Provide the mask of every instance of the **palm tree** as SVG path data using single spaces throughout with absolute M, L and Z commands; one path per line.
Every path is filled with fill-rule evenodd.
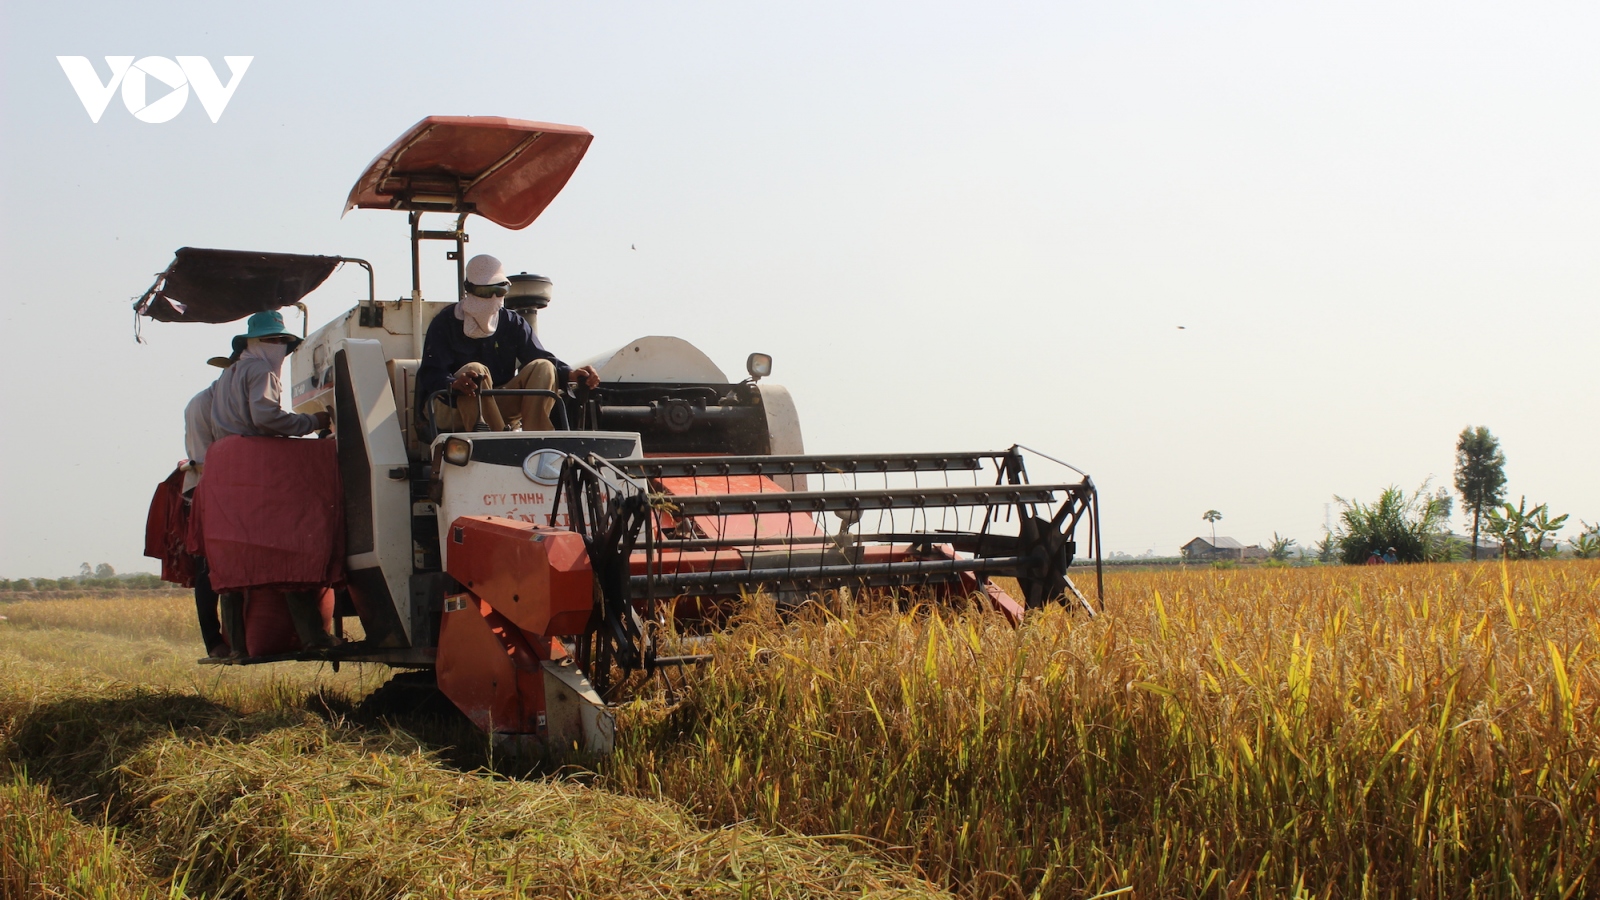
M 1211 523 L 1212 529 L 1212 546 L 1216 547 L 1216 541 L 1215 522 L 1222 518 L 1222 514 L 1214 508 L 1205 512 L 1202 517 L 1202 519 Z

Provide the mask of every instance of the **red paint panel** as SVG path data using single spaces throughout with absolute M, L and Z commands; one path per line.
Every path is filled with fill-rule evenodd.
M 569 531 L 501 518 L 472 516 L 456 519 L 448 533 L 448 573 L 528 635 L 577 634 L 585 629 L 593 607 L 593 576 L 581 535 Z
M 468 594 L 450 598 L 448 606 L 461 606 L 443 613 L 436 667 L 439 689 L 483 731 L 528 734 L 540 734 L 545 707 L 543 676 L 537 658 L 516 629 L 481 600 Z
M 813 515 L 806 513 L 783 513 L 785 514 L 706 516 L 696 517 L 695 522 L 707 538 L 724 538 L 812 536 L 822 534 Z M 768 477 L 760 475 L 708 475 L 654 479 L 653 483 L 668 494 L 681 496 L 750 493 L 785 493 L 784 489 Z

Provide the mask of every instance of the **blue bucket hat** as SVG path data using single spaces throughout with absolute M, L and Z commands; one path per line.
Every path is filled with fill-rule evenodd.
M 233 349 L 236 357 L 242 351 L 249 339 L 283 335 L 293 339 L 288 346 L 288 352 L 292 354 L 302 341 L 300 337 L 294 334 L 285 327 L 281 313 L 275 310 L 254 313 L 248 320 L 246 333 L 233 338 Z

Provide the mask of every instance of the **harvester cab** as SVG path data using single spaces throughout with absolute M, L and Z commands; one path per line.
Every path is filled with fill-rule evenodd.
M 184 248 L 135 304 L 136 315 L 162 321 L 230 322 L 262 310 L 296 305 L 342 264 L 362 265 L 368 274 L 367 299 L 307 336 L 290 358 L 289 392 L 295 412 L 332 411 L 343 502 L 345 573 L 333 610 L 336 632 L 347 617 L 359 618 L 362 636 L 328 649 L 305 649 L 228 661 L 245 664 L 286 659 L 374 663 L 434 671 L 439 689 L 481 728 L 509 741 L 606 753 L 613 737 L 608 697 L 618 676 L 703 660 L 661 637 L 716 625 L 750 595 L 764 591 L 783 605 L 802 603 L 820 590 L 917 591 L 926 598 L 985 602 L 1018 622 L 1028 607 L 1061 601 L 1096 610 L 1069 577 L 1081 524 L 1098 561 L 1098 499 L 1091 479 L 1071 467 L 1021 447 L 989 452 L 807 456 L 790 393 L 770 381 L 772 357 L 751 353 L 744 378 L 735 381 L 689 341 L 669 336 L 645 336 L 582 362 L 599 372 L 600 386 L 559 385 L 556 392 L 486 390 L 488 396 L 535 393 L 553 398 L 554 431 L 441 431 L 415 381 L 428 323 L 452 302 L 424 298 L 421 276 L 425 242 L 444 241 L 462 284 L 471 214 L 514 230 L 530 225 L 564 187 L 593 139 L 583 128 L 492 117 L 428 117 L 374 158 L 353 187 L 345 208 L 405 211 L 411 246 L 411 292 L 395 301 L 377 300 L 370 263 L 353 258 Z M 550 279 L 523 272 L 513 276 L 507 303 L 533 326 L 553 295 Z M 449 228 L 425 229 L 423 216 L 448 216 Z M 1029 466 L 1053 470 L 1045 482 Z M 1016 597 L 998 579 L 1015 579 Z

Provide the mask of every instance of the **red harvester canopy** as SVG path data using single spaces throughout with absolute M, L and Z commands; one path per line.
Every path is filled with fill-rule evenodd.
M 345 208 L 394 209 L 474 213 L 508 229 L 521 229 L 533 222 L 564 187 L 586 152 L 594 136 L 580 127 L 497 117 L 433 116 L 420 121 L 374 159 L 352 188 Z

